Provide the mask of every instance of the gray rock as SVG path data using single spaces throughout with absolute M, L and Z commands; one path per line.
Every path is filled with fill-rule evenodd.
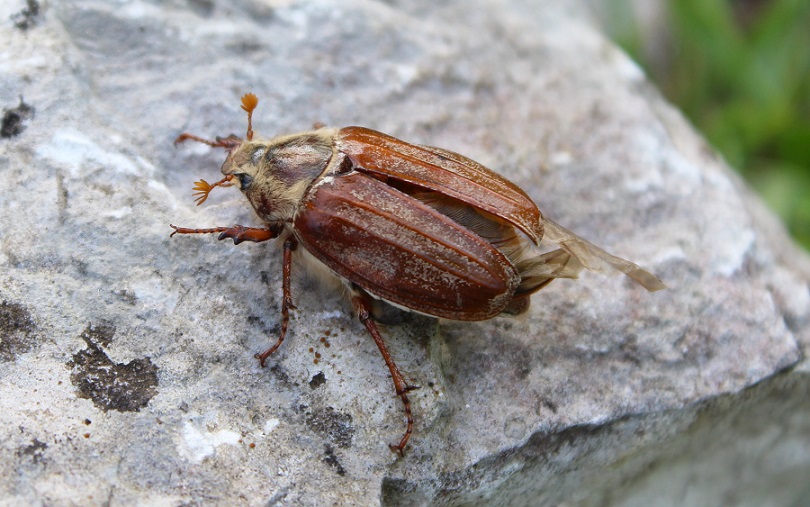
M 783 228 L 672 107 L 666 104 L 635 65 L 600 34 L 578 2 L 283 1 L 107 2 L 56 0 L 43 4 L 6 1 L 0 8 L 2 138 L 0 340 L 0 492 L 8 504 L 507 505 L 796 504 L 808 491 L 810 437 L 807 352 L 810 314 L 810 261 L 786 238 Z M 238 97 L 251 90 L 262 98 L 253 127 L 266 136 L 308 129 L 312 123 L 368 126 L 405 139 L 456 150 L 502 172 L 526 189 L 550 217 L 608 250 L 648 267 L 671 287 L 652 295 L 620 278 L 585 273 L 579 281 L 558 281 L 536 295 L 528 318 L 457 324 L 398 312 L 382 331 L 403 372 L 423 388 L 412 395 L 417 426 L 405 460 L 386 449 L 403 431 L 402 410 L 380 356 L 342 294 L 297 271 L 296 304 L 288 339 L 265 370 L 251 357 L 276 339 L 280 302 L 280 251 L 271 244 L 223 244 L 208 236 L 169 238 L 169 222 L 185 226 L 259 225 L 238 191 L 221 190 L 197 209 L 190 193 L 194 179 L 217 180 L 223 153 L 201 145 L 172 148 L 172 140 L 183 130 L 209 137 L 245 131 Z

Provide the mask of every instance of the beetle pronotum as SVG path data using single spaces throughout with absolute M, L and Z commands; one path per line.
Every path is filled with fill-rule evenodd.
M 478 321 L 501 315 L 515 315 L 527 312 L 531 295 L 557 278 L 575 278 L 582 269 L 605 272 L 617 269 L 651 292 L 666 286 L 655 276 L 631 262 L 612 255 L 542 216 L 534 202 L 514 183 L 470 159 L 445 149 L 411 144 L 363 127 L 324 128 L 268 139 L 254 139 L 251 116 L 259 101 L 254 94 L 242 96 L 242 109 L 247 112 L 248 124 L 245 140 L 233 135 L 212 141 L 183 132 L 175 142 L 193 140 L 229 152 L 221 170 L 225 177 L 212 184 L 201 179 L 194 186 L 197 206 L 203 203 L 213 188 L 238 184 L 266 227 L 231 226 L 195 230 L 173 226 L 174 234 L 219 233 L 219 239 L 232 238 L 235 244 L 245 241 L 260 242 L 279 237 L 283 248 L 281 324 L 277 343 L 256 356 L 262 365 L 284 340 L 293 303 L 290 282 L 294 252 L 301 246 L 303 260 L 324 266 L 347 287 L 357 315 L 376 343 L 391 374 L 395 389 L 404 406 L 407 429 L 398 444 L 389 444 L 390 449 L 402 455 L 412 432 L 413 418 L 407 393 L 414 388 L 405 381 L 389 352 L 372 315 L 371 303 L 375 298 L 415 312 L 453 320 Z M 560 248 L 542 254 L 537 248 L 543 236 Z

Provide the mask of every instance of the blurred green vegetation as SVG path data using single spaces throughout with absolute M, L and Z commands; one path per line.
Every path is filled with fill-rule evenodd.
M 623 0 L 609 0 L 602 6 L 609 34 L 641 64 L 669 100 L 678 105 L 714 146 L 750 183 L 782 218 L 793 235 L 806 249 L 810 249 L 810 0 L 665 0 L 644 5 Z M 660 8 L 657 16 L 646 17 L 652 4 Z

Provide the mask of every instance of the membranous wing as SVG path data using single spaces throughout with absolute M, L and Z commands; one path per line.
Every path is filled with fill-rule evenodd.
M 537 245 L 543 235 L 541 215 L 536 205 L 524 191 L 510 181 L 480 164 L 457 153 L 437 148 L 410 144 L 382 133 L 361 127 L 346 127 L 339 132 L 338 150 L 349 157 L 355 170 L 410 183 L 422 188 L 435 191 L 490 213 L 518 227 Z

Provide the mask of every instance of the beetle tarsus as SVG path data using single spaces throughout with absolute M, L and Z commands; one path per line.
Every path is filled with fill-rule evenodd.
M 221 147 L 220 143 L 206 139 L 200 137 L 192 134 L 186 133 L 182 133 L 175 139 L 174 144 L 176 146 L 188 140 L 194 141 L 214 147 Z
M 220 227 L 200 229 L 196 229 L 184 228 L 180 227 L 170 224 L 170 225 L 174 230 L 170 235 L 171 238 L 176 234 L 204 234 L 215 233 L 225 231 L 230 228 L 224 227 Z
M 392 452 L 397 453 L 401 457 L 405 456 L 404 452 L 411 434 L 410 430 L 413 424 L 413 420 L 410 409 L 410 403 L 407 397 L 403 393 L 400 397 L 405 405 L 408 424 L 408 430 L 403 436 L 398 444 L 388 444 L 389 448 Z
M 279 231 L 274 228 L 261 228 L 245 227 L 241 225 L 236 225 L 229 227 L 220 227 L 196 229 L 184 228 L 169 224 L 174 230 L 169 236 L 172 237 L 176 234 L 203 234 L 220 233 L 217 239 L 221 240 L 229 238 L 233 238 L 235 245 L 244 241 L 259 242 L 265 241 L 278 237 Z
M 373 338 L 390 372 L 394 385 L 396 393 L 402 401 L 406 418 L 406 431 L 397 445 L 389 444 L 389 448 L 393 451 L 404 457 L 404 450 L 411 435 L 414 421 L 407 392 L 419 388 L 408 384 L 394 362 L 371 314 L 371 306 L 368 294 L 355 286 L 353 293 L 352 302 L 359 318 Z
M 267 358 L 275 352 L 280 346 L 283 341 L 283 336 L 279 338 L 276 344 L 271 347 L 263 352 L 254 354 L 254 358 L 258 359 L 262 368 L 266 366 L 265 362 Z
M 176 146 L 188 140 L 190 140 L 211 146 L 217 148 L 223 148 L 230 151 L 236 149 L 243 141 L 243 140 L 232 134 L 225 138 L 217 136 L 214 141 L 209 140 L 189 133 L 182 133 L 175 139 L 174 144 Z

